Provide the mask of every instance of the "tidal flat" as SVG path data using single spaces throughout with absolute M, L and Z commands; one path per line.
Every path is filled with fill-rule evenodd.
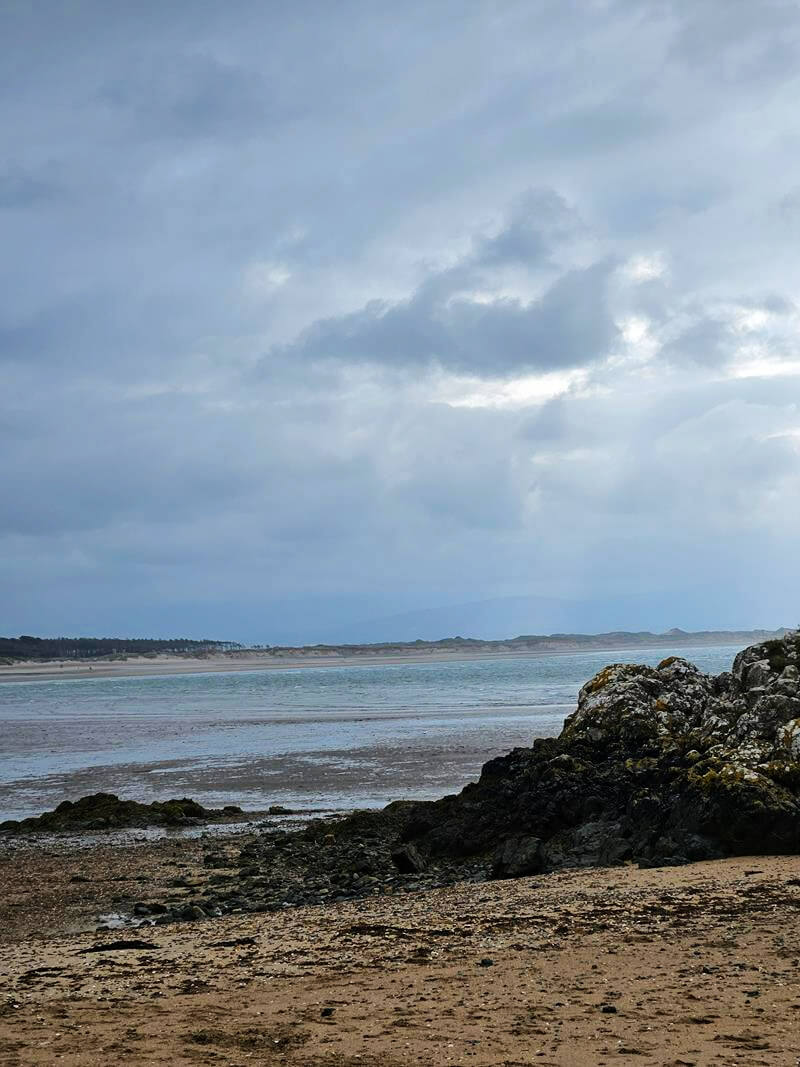
M 420 662 L 133 677 L 15 680 L 0 685 L 0 820 L 34 815 L 63 801 L 103 790 L 145 802 L 187 795 L 212 808 L 234 803 L 248 809 L 264 809 L 277 802 L 292 807 L 345 810 L 380 806 L 399 798 L 431 798 L 463 788 L 487 760 L 541 736 L 557 735 L 565 717 L 575 708 L 579 687 L 610 661 L 606 651 L 539 656 L 482 658 L 455 662 Z M 739 646 L 682 648 L 679 652 L 712 674 L 728 668 Z M 611 659 L 656 664 L 674 648 L 619 651 Z

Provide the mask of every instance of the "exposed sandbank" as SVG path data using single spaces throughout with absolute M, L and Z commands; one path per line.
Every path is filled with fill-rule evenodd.
M 635 645 L 576 648 L 549 648 L 539 651 L 449 651 L 437 649 L 399 654 L 366 652 L 349 655 L 327 655 L 308 652 L 292 656 L 276 656 L 268 654 L 220 654 L 201 659 L 162 655 L 155 657 L 132 657 L 116 662 L 77 663 L 73 660 L 38 662 L 29 661 L 0 666 L 0 682 L 84 678 L 114 678 L 297 669 L 363 666 L 408 665 L 431 663 L 462 662 L 487 659 L 526 659 L 557 655 L 610 654 L 670 650 L 678 648 L 712 647 L 707 641 L 694 644 Z M 742 643 L 720 641 L 714 647 L 740 648 Z

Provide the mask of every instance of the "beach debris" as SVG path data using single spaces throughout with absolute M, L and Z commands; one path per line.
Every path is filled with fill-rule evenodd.
M 154 943 L 138 939 L 123 939 L 94 945 L 79 950 L 78 954 L 84 954 L 99 953 L 111 951 L 140 950 L 157 950 L 161 947 Z

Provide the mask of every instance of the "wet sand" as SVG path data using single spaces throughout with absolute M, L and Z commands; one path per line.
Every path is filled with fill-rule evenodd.
M 800 898 L 800 859 L 793 857 L 739 859 L 677 868 L 590 870 L 335 904 L 129 931 L 93 933 L 97 915 L 121 893 L 146 898 L 177 871 L 191 873 L 209 843 L 167 841 L 84 850 L 43 844 L 0 859 L 1 939 L 4 965 L 0 983 L 0 1062 L 10 1065 L 204 1064 L 362 1067 L 453 1064 L 514 1067 L 535 1064 L 595 1067 L 627 1061 L 664 1065 L 796 1065 L 800 1060 L 800 951 L 796 935 Z M 122 937 L 144 939 L 152 948 L 83 952 Z

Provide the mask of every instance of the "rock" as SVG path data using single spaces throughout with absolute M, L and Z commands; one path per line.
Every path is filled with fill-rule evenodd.
M 204 909 L 197 905 L 185 905 L 180 911 L 180 918 L 187 920 L 195 920 L 207 918 L 207 914 Z
M 168 913 L 151 912 L 158 922 L 353 900 L 380 892 L 401 893 L 492 877 L 514 877 L 565 868 L 631 863 L 650 868 L 724 856 L 800 851 L 800 636 L 790 635 L 743 651 L 736 657 L 731 671 L 712 678 L 677 656 L 652 667 L 611 663 L 585 685 L 559 737 L 539 739 L 485 764 L 478 781 L 436 802 L 397 802 L 380 811 L 356 812 L 345 817 L 314 820 L 300 828 L 265 827 L 244 842 L 228 874 L 175 879 L 175 887 L 196 888 L 197 905 L 175 895 Z M 206 857 L 207 869 L 216 866 L 222 854 L 211 850 Z
M 712 678 L 678 656 L 668 658 L 655 667 L 612 663 L 583 686 L 575 713 L 568 717 L 559 738 L 537 739 L 530 749 L 517 749 L 484 765 L 480 779 L 457 795 L 414 806 L 399 834 L 407 846 L 415 843 L 433 864 L 445 857 L 461 860 L 491 854 L 493 875 L 507 877 L 566 867 L 610 865 L 632 860 L 648 867 L 724 856 L 800 851 L 800 635 L 789 632 L 784 638 L 748 648 L 736 656 L 731 672 Z
M 394 850 L 391 854 L 391 861 L 400 873 L 418 873 L 425 870 L 426 864 L 424 859 L 418 849 L 412 844 L 407 844 L 402 847 Z
M 516 877 L 540 872 L 544 866 L 544 857 L 542 853 L 542 843 L 540 838 L 531 836 L 522 835 L 508 838 L 499 848 L 496 853 L 493 868 L 493 875 L 498 878 L 509 877 Z
M 603 1004 L 600 1009 L 603 1014 L 617 1014 L 617 1009 L 615 1005 L 609 1004 Z
M 85 796 L 75 802 L 64 801 L 52 811 L 19 821 L 0 824 L 0 828 L 10 833 L 51 832 L 67 832 L 129 828 L 142 828 L 153 826 L 175 827 L 196 825 L 205 822 L 219 821 L 232 813 L 223 809 L 207 809 L 189 797 L 145 804 L 130 800 L 123 800 L 114 794 L 98 793 Z
M 291 809 L 278 804 L 269 806 L 268 810 L 268 814 L 274 816 L 284 816 L 297 814 Z

